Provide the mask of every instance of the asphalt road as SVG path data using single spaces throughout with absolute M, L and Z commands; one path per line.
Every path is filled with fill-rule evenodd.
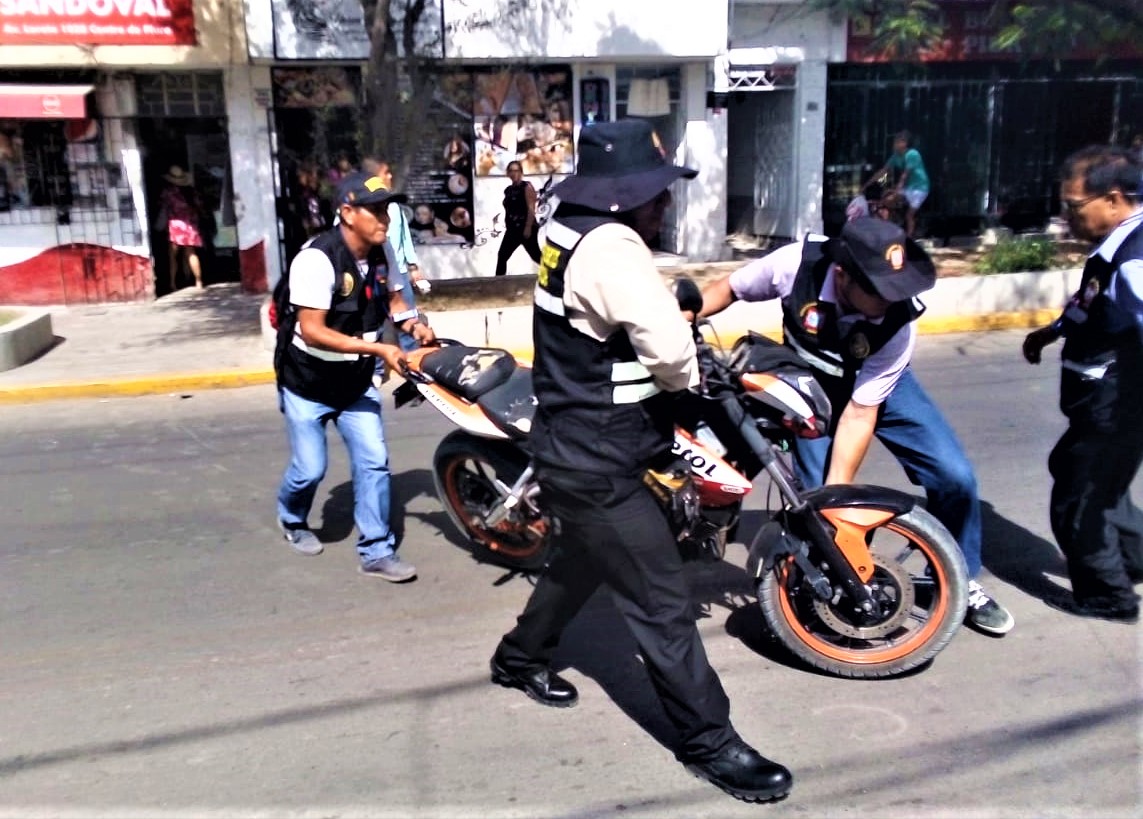
M 1045 457 L 1063 424 L 1055 409 L 1056 368 L 1027 366 L 1018 356 L 1019 333 L 921 338 L 916 367 L 960 434 L 976 465 L 986 506 L 986 585 L 1015 613 L 1017 628 L 1001 641 L 963 630 L 929 668 L 905 678 L 874 682 L 837 680 L 798 668 L 767 637 L 743 571 L 744 549 L 733 546 L 728 561 L 691 572 L 706 646 L 732 700 L 734 720 L 744 737 L 795 771 L 796 787 L 786 802 L 748 806 L 687 775 L 661 741 L 669 731 L 626 634 L 606 597 L 595 598 L 566 635 L 559 657 L 582 696 L 574 710 L 547 709 L 487 681 L 487 658 L 530 592 L 527 580 L 471 561 L 431 491 L 430 454 L 450 425 L 427 406 L 387 413 L 403 553 L 421 569 L 416 583 L 397 587 L 356 573 L 347 464 L 339 441 L 312 520 L 328 549 L 320 558 L 297 557 L 276 538 L 273 497 L 286 452 L 272 387 L 171 396 L 0 407 L 0 816 L 311 817 L 874 816 L 1135 817 L 1142 809 L 1139 627 L 1069 618 L 1039 601 L 1066 576 L 1047 527 Z M 897 465 L 876 452 L 862 478 L 907 488 Z

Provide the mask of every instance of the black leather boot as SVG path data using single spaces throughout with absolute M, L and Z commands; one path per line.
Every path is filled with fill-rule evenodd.
M 532 699 L 546 706 L 565 708 L 574 706 L 578 700 L 577 690 L 572 684 L 547 668 L 524 671 L 512 671 L 504 667 L 494 656 L 491 661 L 491 681 L 502 686 L 522 690 Z
M 767 759 L 740 739 L 731 742 L 713 758 L 700 761 L 684 761 L 687 770 L 699 778 L 707 780 L 735 798 L 749 802 L 769 802 L 784 798 L 792 788 L 793 777 L 789 770 L 780 764 Z

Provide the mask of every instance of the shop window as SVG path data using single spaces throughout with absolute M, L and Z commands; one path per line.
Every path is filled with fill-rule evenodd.
M 70 205 L 73 197 L 66 152 L 65 123 L 58 121 L 0 120 L 0 215 L 38 208 Z M 0 217 L 0 223 L 12 222 L 10 217 Z
M 144 116 L 193 117 L 200 116 L 225 116 L 225 99 L 222 74 L 215 72 L 139 74 L 136 79 L 138 114 Z

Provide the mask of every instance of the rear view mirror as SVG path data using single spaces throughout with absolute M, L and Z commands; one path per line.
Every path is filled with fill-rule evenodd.
M 673 288 L 680 311 L 693 312 L 696 316 L 701 312 L 703 304 L 703 298 L 700 290 L 693 280 L 685 277 L 680 277 L 674 280 Z

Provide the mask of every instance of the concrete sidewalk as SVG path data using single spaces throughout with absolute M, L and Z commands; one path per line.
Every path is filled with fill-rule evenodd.
M 201 291 L 186 289 L 153 302 L 65 307 L 50 310 L 55 345 L 33 361 L 0 374 L 0 404 L 78 397 L 105 397 L 191 391 L 272 383 L 271 338 L 260 314 L 267 296 L 243 294 L 237 284 L 220 284 Z M 1052 320 L 1078 281 L 1079 270 L 943 278 L 922 298 L 927 308 L 918 325 L 923 333 L 964 332 L 1037 326 Z M 429 317 L 438 335 L 471 344 L 501 347 L 528 356 L 531 346 L 531 308 L 517 306 L 435 311 Z M 760 304 L 736 304 L 715 319 L 715 329 L 724 344 L 751 329 L 773 334 L 780 331 L 780 308 L 776 302 Z

